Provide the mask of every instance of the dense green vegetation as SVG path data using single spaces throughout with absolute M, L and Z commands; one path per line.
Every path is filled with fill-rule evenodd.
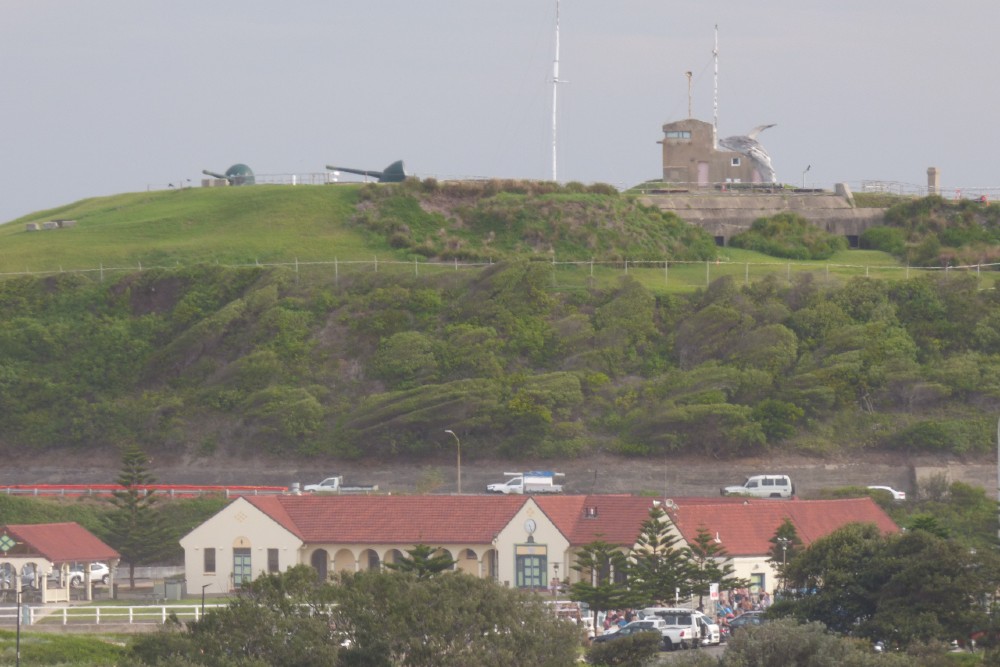
M 456 571 L 423 577 L 407 572 L 364 571 L 340 573 L 335 581 L 319 582 L 310 566 L 297 566 L 279 574 L 262 575 L 224 609 L 211 611 L 185 628 L 166 628 L 163 632 L 135 638 L 122 665 L 179 666 L 360 667 L 382 665 L 405 667 L 445 667 L 530 665 L 560 667 L 574 664 L 581 636 L 577 626 L 556 618 L 539 597 Z
M 168 268 L 10 278 L 0 282 L 0 448 L 22 454 L 57 448 L 115 450 L 126 444 L 200 455 L 257 453 L 353 457 L 426 456 L 450 446 L 439 434 L 448 427 L 461 436 L 466 454 L 534 458 L 604 451 L 657 458 L 680 452 L 724 458 L 776 451 L 818 454 L 867 449 L 975 455 L 989 451 L 1000 390 L 1000 312 L 997 295 L 973 274 L 935 273 L 897 280 L 832 275 L 828 264 L 781 266 L 780 272 L 749 280 L 749 264 L 731 273 L 711 260 L 717 250 L 704 232 L 607 188 L 488 182 L 464 184 L 411 181 L 397 186 L 240 188 L 123 195 L 41 213 L 36 218 L 75 217 L 78 226 L 46 233 L 1 226 L 6 259 L 38 265 L 50 249 L 78 265 L 105 256 L 133 263 L 161 259 Z M 198 260 L 336 256 L 343 249 L 343 262 L 301 272 L 298 266 L 227 266 Z M 617 274 L 581 268 L 573 281 L 553 257 L 622 261 Z M 777 220 L 762 227 L 785 232 L 784 242 L 805 242 L 805 229 L 793 220 Z M 701 272 L 702 289 L 676 288 L 676 274 Z M 397 263 L 346 266 L 375 251 Z M 641 269 L 643 259 L 701 262 Z M 892 218 L 906 219 L 906 203 Z
M 862 247 L 885 251 L 912 265 L 948 267 L 962 265 L 993 264 L 1000 260 L 1000 207 L 969 199 L 950 203 L 937 195 L 900 203 L 888 209 L 885 219 L 885 225 L 869 229 L 861 237 Z

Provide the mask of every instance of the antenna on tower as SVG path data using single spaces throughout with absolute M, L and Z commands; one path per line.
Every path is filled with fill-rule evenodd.
M 714 66 L 714 85 L 713 108 L 714 113 L 713 134 L 713 147 L 717 149 L 718 121 L 718 57 L 719 53 L 718 46 L 718 26 L 716 23 L 715 28 L 715 40 L 713 52 Z
M 557 92 L 558 84 L 565 82 L 559 79 L 559 60 L 560 50 L 559 27 L 559 0 L 556 0 L 555 43 L 555 55 L 553 69 L 553 92 L 552 115 L 552 180 L 557 182 Z
M 688 83 L 688 119 L 692 118 L 692 78 L 693 74 L 690 70 L 685 73 Z

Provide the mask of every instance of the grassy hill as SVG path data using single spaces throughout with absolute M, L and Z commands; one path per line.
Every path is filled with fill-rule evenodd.
M 719 248 L 699 229 L 601 186 L 485 182 L 460 184 L 413 181 L 396 186 L 262 186 L 141 193 L 87 200 L 0 226 L 0 403 L 0 448 L 14 453 L 66 447 L 88 452 L 137 441 L 148 449 L 201 455 L 270 453 L 284 456 L 417 457 L 437 454 L 444 428 L 461 434 L 465 456 L 504 456 L 521 460 L 602 451 L 658 458 L 681 452 L 723 458 L 777 451 L 824 454 L 873 449 L 977 455 L 991 450 L 994 415 L 1000 404 L 1000 317 L 991 272 L 916 272 L 882 251 L 843 251 L 821 262 L 793 262 L 733 248 Z M 74 218 L 75 227 L 28 233 L 24 222 Z

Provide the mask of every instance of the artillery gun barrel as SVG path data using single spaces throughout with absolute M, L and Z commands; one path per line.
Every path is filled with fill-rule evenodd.
M 219 179 L 223 179 L 228 181 L 230 179 L 226 175 L 217 173 L 207 170 L 203 170 L 202 173 L 211 177 Z
M 380 171 L 363 170 L 351 168 L 340 167 L 327 165 L 325 169 L 350 173 L 365 176 L 381 179 L 384 173 Z

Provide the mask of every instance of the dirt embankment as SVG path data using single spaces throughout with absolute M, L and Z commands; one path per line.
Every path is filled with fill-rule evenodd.
M 969 461 L 877 455 L 854 456 L 838 460 L 822 460 L 790 456 L 721 461 L 687 458 L 673 458 L 662 461 L 596 455 L 564 461 L 534 461 L 464 460 L 460 469 L 463 493 L 483 493 L 487 484 L 505 480 L 504 473 L 522 470 L 545 469 L 565 473 L 561 480 L 567 493 L 654 493 L 674 497 L 718 495 L 720 486 L 741 483 L 748 474 L 783 473 L 792 476 L 798 495 L 809 498 L 825 488 L 875 484 L 892 486 L 913 494 L 919 481 L 941 474 L 949 481 L 960 481 L 984 488 L 989 496 L 997 491 L 997 462 L 990 460 Z M 377 484 L 382 492 L 405 493 L 454 493 L 457 489 L 458 468 L 456 460 L 363 462 L 329 459 L 291 460 L 287 459 L 193 458 L 153 457 L 149 467 L 160 483 L 191 484 L 271 485 L 280 486 L 313 483 L 333 474 L 344 475 L 346 484 Z M 0 469 L 0 485 L 42 483 L 111 483 L 118 476 L 119 464 L 113 454 L 103 457 L 50 454 L 35 460 L 11 460 Z

